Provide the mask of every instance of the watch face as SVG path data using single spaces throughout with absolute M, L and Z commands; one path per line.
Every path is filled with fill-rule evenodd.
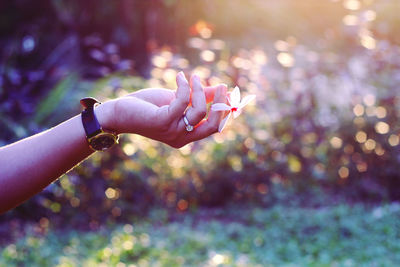
M 105 150 L 109 148 L 117 142 L 117 139 L 115 135 L 108 133 L 102 133 L 92 138 L 89 142 L 91 147 L 96 150 Z

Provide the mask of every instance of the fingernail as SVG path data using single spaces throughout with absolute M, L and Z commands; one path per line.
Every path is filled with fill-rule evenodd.
M 226 94 L 226 93 L 228 89 L 228 88 L 227 84 L 222 83 L 221 85 L 223 89 L 223 93 Z
M 199 87 L 202 87 L 201 82 L 199 76 L 198 76 L 195 74 L 193 74 L 191 78 L 191 86 L 197 85 L 195 86 Z
M 200 82 L 200 79 L 198 75 L 194 74 L 193 77 L 194 81 L 196 82 Z
M 183 71 L 181 71 L 177 74 L 181 76 L 180 77 L 186 81 L 187 82 L 186 76 L 185 75 Z

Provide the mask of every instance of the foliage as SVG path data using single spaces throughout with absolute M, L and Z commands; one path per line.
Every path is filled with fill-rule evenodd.
M 194 213 L 169 217 L 164 210 L 154 210 L 148 219 L 135 223 L 103 228 L 93 232 L 81 232 L 74 230 L 52 230 L 52 221 L 42 221 L 36 226 L 27 231 L 27 235 L 11 244 L 4 244 L 0 250 L 0 266 L 7 266 L 149 266 L 335 266 L 394 266 L 400 263 L 400 248 L 398 240 L 400 236 L 400 210 L 399 203 L 377 207 L 353 206 L 342 205 L 315 209 L 297 207 L 275 206 L 269 209 L 242 207 L 239 212 L 237 208 L 219 209 L 204 209 Z

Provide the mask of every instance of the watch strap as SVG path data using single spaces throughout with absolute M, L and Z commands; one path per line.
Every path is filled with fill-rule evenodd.
M 96 104 L 102 104 L 94 98 L 88 97 L 80 100 L 80 102 L 85 109 L 82 112 L 82 116 L 81 114 L 82 121 L 86 135 L 87 138 L 90 138 L 102 132 L 102 129 L 94 113 L 94 108 Z

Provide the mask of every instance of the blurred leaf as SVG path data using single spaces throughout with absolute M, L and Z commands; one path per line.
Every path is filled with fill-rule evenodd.
M 28 131 L 21 125 L 11 120 L 6 116 L 3 116 L 0 112 L 0 121 L 2 126 L 3 124 L 3 127 L 7 128 L 12 131 L 17 138 L 20 138 L 25 137 L 28 135 Z
M 50 115 L 57 107 L 66 94 L 74 87 L 77 82 L 78 78 L 78 74 L 74 73 L 68 76 L 58 83 L 53 90 L 51 90 L 45 99 L 39 105 L 37 109 L 36 114 L 34 118 L 35 122 L 40 123 Z

